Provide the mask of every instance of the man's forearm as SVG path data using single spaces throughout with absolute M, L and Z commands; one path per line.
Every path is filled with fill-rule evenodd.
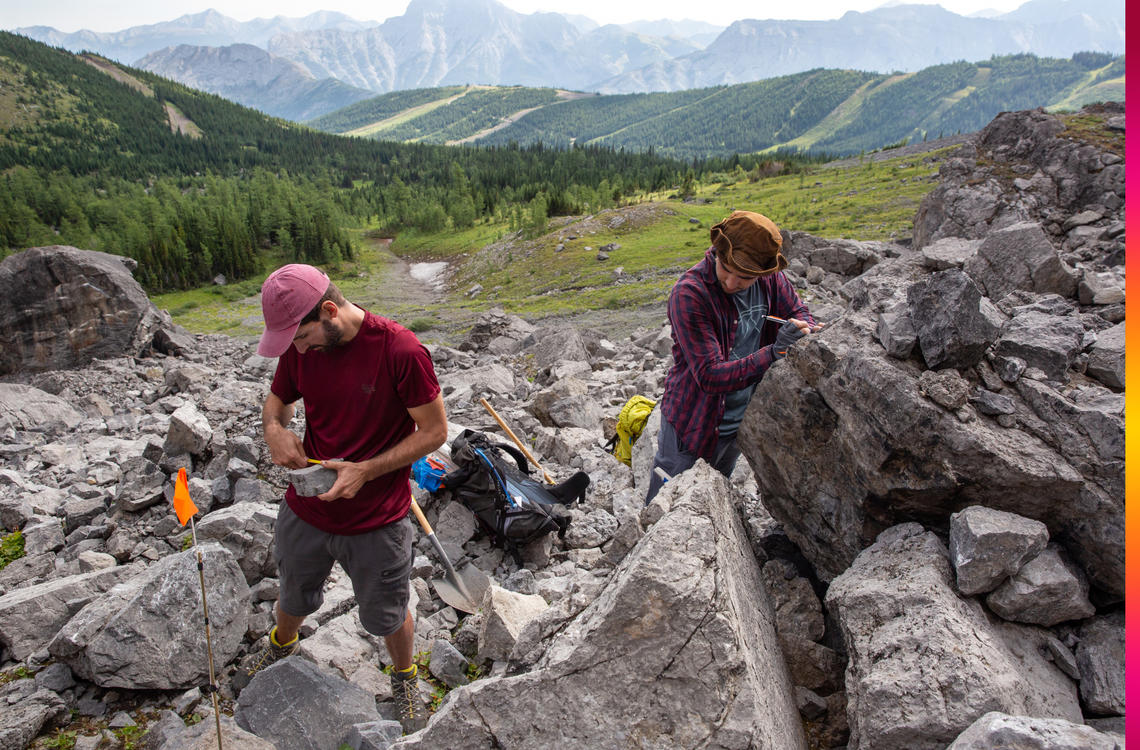
M 268 435 L 271 430 L 275 428 L 287 428 L 293 417 L 294 413 L 294 406 L 291 404 L 285 404 L 277 399 L 277 403 L 273 403 L 272 400 L 268 400 L 263 408 L 262 421 L 262 425 L 263 435 Z
M 435 432 L 422 430 L 417 430 L 391 448 L 361 463 L 366 469 L 368 480 L 372 480 L 413 463 L 420 458 L 439 448 L 446 440 L 446 431 L 441 435 Z

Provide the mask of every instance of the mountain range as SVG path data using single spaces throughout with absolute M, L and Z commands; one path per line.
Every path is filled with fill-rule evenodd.
M 320 12 L 298 19 L 279 17 L 239 23 L 212 10 L 171 21 L 102 34 L 87 31 L 65 34 L 43 26 L 16 29 L 22 35 L 67 49 L 93 51 L 282 117 L 314 116 L 360 100 L 358 88 L 376 93 L 455 84 L 521 85 L 609 93 L 673 91 L 759 80 L 823 67 L 883 73 L 916 71 L 934 65 L 1024 52 L 1046 57 L 1067 57 L 1081 50 L 1124 53 L 1124 0 L 1030 0 L 1011 13 L 989 18 L 959 16 L 934 5 L 893 5 L 828 21 L 738 20 L 725 29 L 697 21 L 654 21 L 600 26 L 584 16 L 555 13 L 520 14 L 493 0 L 412 0 L 403 14 L 380 23 L 357 21 L 339 13 Z M 254 45 L 271 55 L 263 58 L 244 48 L 229 50 L 232 45 Z

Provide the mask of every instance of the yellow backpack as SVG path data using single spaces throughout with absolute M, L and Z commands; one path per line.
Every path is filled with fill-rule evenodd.
M 649 417 L 657 402 L 640 395 L 635 395 L 628 400 L 619 413 L 614 437 L 606 445 L 606 450 L 610 452 L 620 461 L 627 465 L 631 465 L 632 447 L 642 432 Z

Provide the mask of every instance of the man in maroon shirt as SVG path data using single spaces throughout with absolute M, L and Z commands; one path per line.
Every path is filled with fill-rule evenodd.
M 444 444 L 447 436 L 447 421 L 440 389 L 429 354 L 409 330 L 348 302 L 325 274 L 311 266 L 290 263 L 269 275 L 262 288 L 262 306 L 266 327 L 257 351 L 263 356 L 280 357 L 263 412 L 263 432 L 273 463 L 293 469 L 306 468 L 312 458 L 338 473 L 334 485 L 324 494 L 303 498 L 291 485 L 280 508 L 275 531 L 275 552 L 281 588 L 268 646 L 252 669 L 244 673 L 243 684 L 259 669 L 297 651 L 299 626 L 322 604 L 322 587 L 334 562 L 339 562 L 352 581 L 362 625 L 368 632 L 383 637 L 393 664 L 392 685 L 404 731 L 414 731 L 426 723 L 426 709 L 418 698 L 413 654 L 414 624 L 408 607 L 413 531 L 406 517 L 411 505 L 410 464 Z M 297 399 L 303 399 L 306 425 L 303 441 L 288 428 Z

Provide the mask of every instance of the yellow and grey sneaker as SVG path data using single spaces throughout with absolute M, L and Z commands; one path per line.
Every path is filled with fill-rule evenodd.
M 397 707 L 398 719 L 403 729 L 405 734 L 411 734 L 425 727 L 428 719 L 427 708 L 420 699 L 418 693 L 418 667 L 414 664 L 407 670 L 393 670 L 390 677 L 393 696 Z
M 299 648 L 299 636 L 294 636 L 292 640 L 284 644 L 278 644 L 276 637 L 276 626 L 270 632 L 267 645 L 248 668 L 239 668 L 231 681 L 236 695 L 247 686 L 255 674 L 268 666 L 297 652 Z

